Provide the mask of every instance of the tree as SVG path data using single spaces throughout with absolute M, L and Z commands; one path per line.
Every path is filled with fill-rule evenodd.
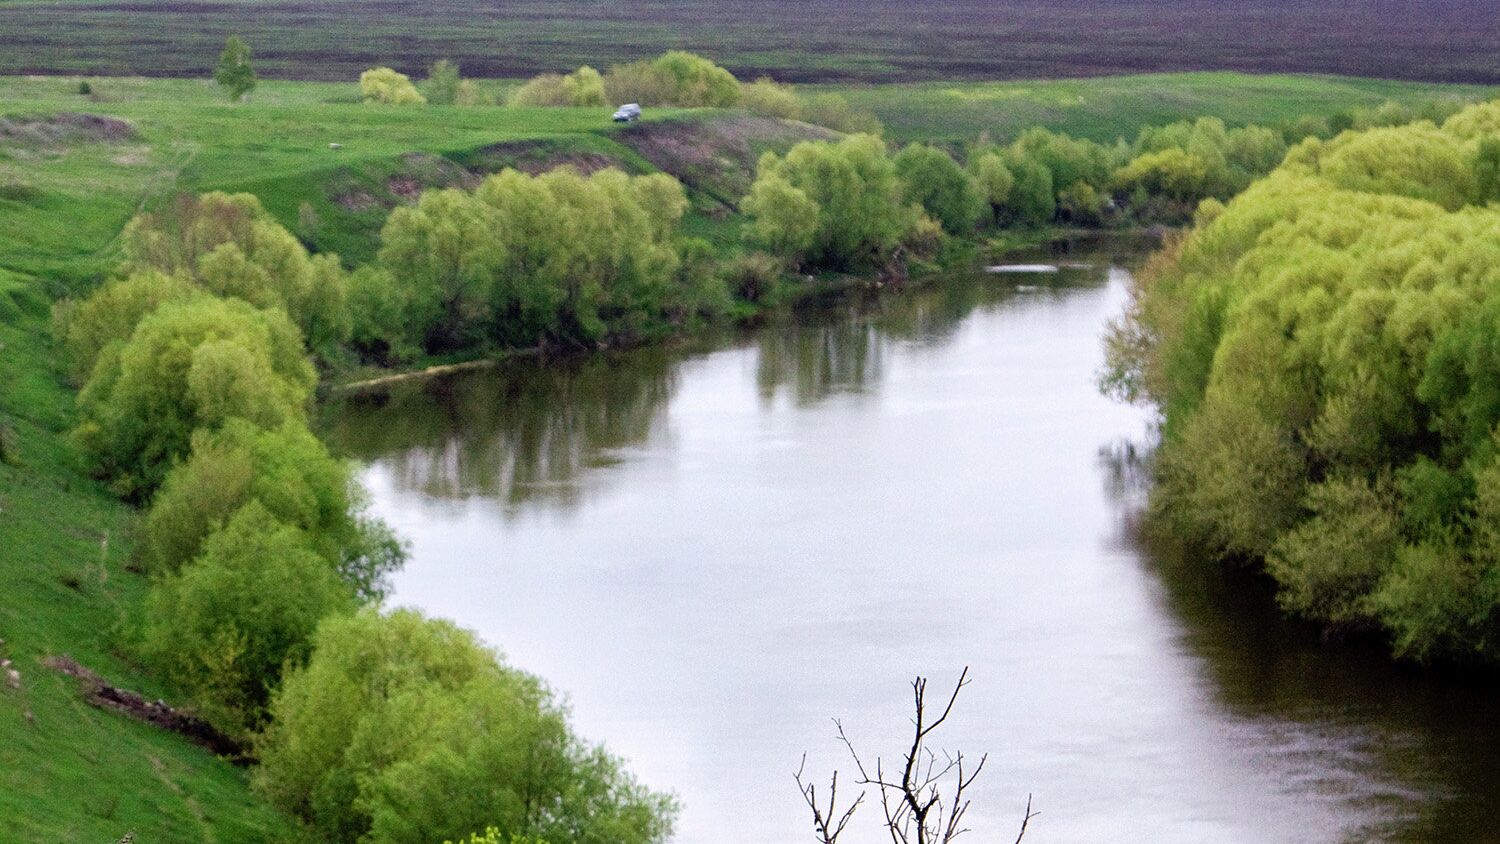
M 1497 427 L 1500 423 L 1499 289 L 1500 207 L 1479 207 L 1489 105 L 1456 114 L 1441 130 L 1429 122 L 1346 132 L 1329 141 L 1307 139 L 1288 152 L 1280 166 L 1227 204 L 1205 202 L 1193 232 L 1158 258 L 1140 278 L 1131 309 L 1109 343 L 1115 382 L 1156 402 L 1164 419 L 1152 513 L 1173 529 L 1222 557 L 1260 562 L 1275 581 L 1284 608 L 1331 625 L 1383 629 L 1397 655 L 1417 660 L 1500 661 L 1500 556 L 1495 553 Z M 1188 193 L 1163 164 L 1195 157 L 1176 141 L 1122 169 L 1158 180 L 1157 189 Z M 1275 145 L 1251 138 L 1264 162 Z M 1378 114 L 1350 120 L 1379 125 Z M 1249 154 L 1233 166 L 1255 166 Z
M 404 610 L 387 613 L 366 610 L 351 616 L 333 616 L 318 628 L 310 661 L 285 679 L 271 704 L 272 721 L 255 748 L 262 763 L 255 773 L 255 787 L 274 804 L 308 823 L 323 840 L 377 844 L 429 844 L 435 840 L 462 839 L 474 830 L 494 827 L 499 833 L 594 844 L 652 844 L 668 837 L 676 809 L 673 799 L 642 788 L 613 757 L 577 737 L 553 694 L 536 678 L 508 666 L 466 630 Z
M 200 710 L 220 728 L 241 736 L 261 725 L 266 703 L 285 666 L 299 664 L 308 654 L 310 640 L 321 619 L 351 608 L 350 595 L 330 565 L 309 547 L 305 534 L 276 520 L 259 502 L 252 501 L 207 538 L 195 562 L 154 582 L 145 604 L 141 648 L 143 656 L 187 690 Z
M 947 152 L 928 145 L 910 143 L 894 159 L 896 171 L 902 182 L 903 198 L 907 203 L 918 205 L 940 223 L 949 234 L 961 234 L 972 231 L 983 213 L 985 200 L 975 182 Z
M 143 499 L 158 486 L 174 461 L 186 456 L 194 430 L 218 427 L 235 417 L 269 429 L 304 419 L 316 373 L 305 358 L 299 333 L 280 310 L 260 311 L 240 301 L 206 298 L 164 304 L 141 320 L 128 341 L 106 348 L 78 397 L 80 422 L 75 434 L 101 476 L 110 479 L 120 495 Z
M 874 787 L 879 795 L 886 828 L 894 844 L 949 844 L 969 830 L 962 825 L 970 805 L 969 790 L 987 762 L 987 754 L 981 755 L 977 763 L 960 752 L 943 751 L 941 760 L 928 743 L 932 734 L 947 721 L 962 689 L 970 682 L 965 668 L 941 712 L 933 719 L 926 707 L 927 678 L 917 677 L 912 684 L 914 700 L 913 737 L 908 749 L 903 752 L 898 765 L 888 772 L 879 756 L 867 767 L 839 721 L 835 720 L 838 737 L 849 753 L 859 775 L 854 784 Z M 835 844 L 866 796 L 862 791 L 840 814 L 837 802 L 838 772 L 832 774 L 826 807 L 818 801 L 816 786 L 802 779 L 806 758 L 793 778 L 813 817 L 818 844 Z M 1022 841 L 1031 820 L 1035 817 L 1029 796 L 1016 842 Z
M 1007 221 L 1023 225 L 1043 225 L 1051 221 L 1056 212 L 1056 204 L 1053 175 L 1045 165 L 1021 154 L 1012 151 L 1005 163 L 1014 180 L 1003 207 L 1003 214 Z
M 320 555 L 330 570 L 338 572 L 356 597 L 367 602 L 384 596 L 384 577 L 402 562 L 404 553 L 399 543 L 389 547 L 389 531 L 363 513 L 350 467 L 333 457 L 311 432 L 294 422 L 268 431 L 234 418 L 217 431 L 200 430 L 194 434 L 190 456 L 170 470 L 147 515 L 144 532 L 144 554 L 154 572 L 176 572 L 198 556 L 207 538 L 236 512 L 255 502 L 279 522 L 298 531 L 308 547 Z
M 836 142 L 809 141 L 797 144 L 783 157 L 769 152 L 760 159 L 746 212 L 752 214 L 752 229 L 768 240 L 793 248 L 805 241 L 806 218 L 815 208 L 813 234 L 805 249 L 808 264 L 831 269 L 881 266 L 918 216 L 902 198 L 902 186 L 883 142 L 873 135 L 853 135 Z
M 183 193 L 160 210 L 141 214 L 128 223 L 121 235 L 125 273 L 159 272 L 186 279 L 199 288 L 219 296 L 238 298 L 260 308 L 280 308 L 299 326 L 310 350 L 327 356 L 348 338 L 350 327 L 346 304 L 348 279 L 336 254 L 310 255 L 300 241 L 265 210 L 253 194 L 212 192 L 197 196 Z
M 238 102 L 256 87 L 257 77 L 251 65 L 251 52 L 246 43 L 237 36 L 231 36 L 227 40 L 214 72 L 215 81 L 225 90 L 231 101 Z
M 1002 209 L 1005 205 L 1015 184 L 1016 180 L 1006 163 L 1003 155 L 995 152 L 985 152 L 974 158 L 972 164 L 975 180 L 980 193 L 990 208 L 991 221 L 998 220 Z
M 454 105 L 457 101 L 461 81 L 458 65 L 446 59 L 437 61 L 431 66 L 424 86 L 426 90 L 425 95 L 428 102 L 435 105 Z
M 367 70 L 360 75 L 360 90 L 365 102 L 401 105 L 421 105 L 427 102 L 426 98 L 420 93 L 407 76 L 387 67 L 378 67 Z
M 564 77 L 562 83 L 569 105 L 576 107 L 602 107 L 608 104 L 602 75 L 595 69 L 585 65 Z

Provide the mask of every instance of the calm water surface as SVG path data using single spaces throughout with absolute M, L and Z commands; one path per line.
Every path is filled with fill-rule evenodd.
M 1066 258 L 1091 266 L 1048 276 L 973 278 L 895 300 L 830 305 L 703 354 L 651 350 L 560 365 L 522 363 L 329 404 L 324 425 L 332 442 L 361 461 L 376 511 L 412 541 L 412 562 L 396 577 L 394 602 L 458 620 L 570 697 L 579 729 L 624 757 L 645 782 L 682 798 L 679 844 L 811 841 L 809 821 L 790 777 L 806 751 L 810 773 L 849 768 L 830 721 L 839 717 L 865 754 L 899 755 L 914 673 L 947 685 L 968 664 L 973 678 L 940 745 L 992 756 L 976 790 L 970 841 L 1010 841 L 1029 792 L 1038 810 L 1028 842 L 1500 841 L 1500 692 L 1388 667 L 1377 655 L 1352 647 L 1321 647 L 1312 632 L 1278 621 L 1260 584 L 1143 548 L 1130 530 L 1142 496 L 1133 454 L 1149 433 L 1146 413 L 1105 400 L 1094 388 L 1103 325 L 1120 310 L 1132 255 L 1099 250 Z M 847 844 L 877 840 L 873 804 Z

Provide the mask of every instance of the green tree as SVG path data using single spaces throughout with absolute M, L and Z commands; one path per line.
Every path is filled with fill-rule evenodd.
M 1024 155 L 1013 151 L 1005 163 L 1013 178 L 1013 183 L 1003 207 L 1003 217 L 1007 222 L 1031 226 L 1044 225 L 1052 220 L 1056 212 L 1056 202 L 1052 173 L 1045 165 Z
M 328 563 L 310 548 L 303 533 L 276 520 L 259 502 L 251 502 L 208 537 L 192 565 L 154 581 L 143 612 L 142 655 L 186 690 L 200 710 L 221 728 L 244 735 L 260 725 L 269 696 L 287 664 L 298 665 L 308 654 L 310 640 L 321 619 L 352 607 L 348 592 Z
M 286 678 L 271 702 L 272 721 L 257 745 L 256 787 L 276 805 L 305 821 L 326 841 L 380 844 L 429 844 L 434 840 L 459 839 L 478 829 L 593 844 L 645 844 L 663 841 L 671 831 L 675 802 L 640 786 L 613 757 L 574 735 L 563 709 L 538 679 L 507 666 L 466 631 L 407 610 L 383 614 L 368 609 L 350 617 L 334 616 L 320 626 L 309 663 Z
M 236 417 L 270 429 L 304 418 L 316 375 L 303 354 L 301 336 L 280 310 L 260 311 L 243 302 L 206 298 L 165 304 L 142 319 L 128 340 L 105 349 L 78 398 L 80 424 L 74 433 L 97 469 L 123 495 L 142 499 L 157 487 L 174 461 L 186 456 L 192 433 L 200 428 L 215 428 Z
M 564 77 L 562 83 L 569 105 L 576 107 L 602 107 L 608 104 L 602 75 L 596 69 L 585 65 Z
M 896 171 L 902 183 L 902 192 L 905 202 L 919 206 L 940 223 L 944 230 L 952 234 L 964 234 L 973 230 L 983 213 L 985 201 L 974 179 L 945 151 L 924 144 L 909 144 L 894 159 Z
M 232 419 L 219 430 L 195 432 L 189 457 L 171 470 L 153 500 L 145 521 L 143 551 L 154 572 L 175 572 L 197 557 L 207 537 L 252 501 L 264 507 L 278 522 L 299 531 L 307 546 L 319 554 L 361 601 L 382 598 L 385 576 L 403 561 L 403 550 L 380 523 L 362 513 L 362 503 L 348 466 L 332 457 L 316 437 L 297 423 L 266 431 L 240 419 Z
M 769 152 L 761 158 L 747 211 L 752 216 L 751 229 L 766 239 L 792 248 L 805 239 L 799 230 L 809 210 L 816 208 L 816 226 L 805 250 L 806 262 L 813 266 L 837 269 L 872 266 L 882 262 L 916 220 L 916 215 L 902 199 L 902 186 L 883 142 L 873 135 L 853 135 L 836 142 L 804 142 L 796 145 L 783 157 Z
M 1006 163 L 1003 155 L 991 151 L 982 153 L 973 158 L 972 167 L 979 192 L 989 207 L 992 222 L 998 219 L 1009 198 L 1016 181 L 1015 177 Z
M 227 93 L 231 101 L 238 102 L 256 87 L 257 77 L 251 65 L 251 51 L 244 41 L 237 36 L 231 36 L 227 40 L 214 72 L 214 79 Z
M 1141 276 L 1131 309 L 1108 343 L 1115 382 L 1154 401 L 1165 415 L 1153 513 L 1227 558 L 1263 560 L 1288 610 L 1332 624 L 1382 628 L 1398 655 L 1411 658 L 1500 661 L 1500 560 L 1492 524 L 1500 517 L 1497 426 L 1500 422 L 1500 269 L 1500 206 L 1479 207 L 1484 138 L 1495 107 L 1479 106 L 1454 116 L 1440 129 L 1427 122 L 1383 128 L 1393 114 L 1350 115 L 1351 122 L 1382 127 L 1301 142 L 1274 171 L 1228 203 L 1204 202 L 1192 233 L 1166 250 Z M 1192 137 L 1214 138 L 1218 129 L 1194 125 L 1125 168 L 1160 180 L 1153 189 L 1189 193 L 1165 177 L 1169 168 L 1141 164 L 1193 158 Z M 1226 162 L 1247 170 L 1268 161 L 1276 146 L 1263 136 L 1239 143 L 1228 133 Z
M 461 80 L 458 66 L 450 60 L 443 59 L 436 62 L 430 67 L 424 87 L 426 100 L 433 105 L 454 105 L 457 101 Z

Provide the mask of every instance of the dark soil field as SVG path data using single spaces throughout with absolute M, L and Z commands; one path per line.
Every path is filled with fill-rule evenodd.
M 921 4 L 904 0 L 624 0 L 133 0 L 6 0 L 0 3 L 0 74 L 61 72 L 166 76 L 205 75 L 227 35 L 239 34 L 251 43 L 262 75 L 285 78 L 349 79 L 375 63 L 417 72 L 439 57 L 456 59 L 468 76 L 514 77 L 590 63 L 601 66 L 681 47 L 709 54 L 744 77 L 766 72 L 787 81 L 902 81 L 1056 77 L 1199 69 L 1324 73 L 1431 81 L 1500 82 L 1500 3 L 1487 0 L 949 0 Z

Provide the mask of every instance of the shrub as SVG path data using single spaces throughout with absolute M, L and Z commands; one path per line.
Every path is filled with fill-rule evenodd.
M 251 501 L 263 506 L 277 521 L 300 532 L 307 545 L 345 578 L 352 592 L 364 601 L 381 598 L 384 575 L 401 563 L 401 550 L 398 544 L 391 555 L 383 547 L 388 535 L 378 523 L 361 515 L 350 468 L 330 455 L 320 441 L 302 426 L 294 423 L 270 431 L 235 418 L 216 431 L 198 431 L 193 437 L 191 455 L 172 469 L 154 499 L 145 522 L 143 547 L 154 572 L 175 572 L 197 556 L 205 539 Z
M 902 198 L 902 186 L 881 139 L 868 135 L 854 135 L 837 142 L 801 142 L 783 157 L 769 152 L 758 162 L 757 179 L 741 208 L 751 216 L 752 231 L 763 241 L 803 253 L 810 265 L 838 269 L 880 264 L 916 219 Z
M 687 205 L 681 186 L 665 175 L 630 177 L 614 169 L 585 176 L 568 167 L 535 177 L 509 169 L 488 179 L 472 194 L 454 190 L 424 192 L 416 206 L 395 210 L 383 230 L 379 261 L 405 289 L 398 295 L 370 289 L 372 312 L 399 308 L 427 351 L 466 347 L 483 342 L 511 345 L 595 343 L 611 330 L 627 333 L 664 307 L 679 263 L 673 242 L 678 222 Z
M 310 548 L 303 533 L 276 520 L 259 502 L 251 501 L 208 538 L 193 563 L 154 582 L 145 604 L 141 650 L 144 657 L 185 689 L 207 718 L 225 730 L 242 734 L 259 726 L 270 691 L 277 683 L 286 664 L 298 665 L 307 654 L 310 640 L 321 618 L 350 607 L 348 592 L 327 562 Z
M 359 82 L 361 94 L 365 102 L 402 105 L 417 105 L 424 104 L 428 101 L 416 88 L 407 76 L 387 67 L 378 67 L 362 72 Z
M 449 60 L 443 59 L 434 63 L 429 70 L 425 85 L 425 97 L 428 102 L 435 105 L 451 105 L 457 103 L 461 80 L 458 66 Z
M 761 77 L 752 82 L 741 85 L 740 105 L 753 113 L 789 120 L 803 120 L 806 116 L 806 108 L 801 98 L 791 86 L 778 83 L 767 77 Z
M 576 107 L 602 107 L 608 105 L 602 75 L 592 67 L 583 66 L 563 78 L 562 83 L 569 105 Z
M 128 341 L 108 347 L 100 357 L 78 398 L 80 422 L 76 434 L 101 476 L 110 479 L 122 495 L 142 499 L 159 484 L 174 461 L 186 455 L 192 433 L 200 428 L 215 428 L 236 417 L 268 429 L 303 419 L 316 375 L 302 352 L 302 341 L 296 329 L 280 311 L 259 311 L 242 302 L 207 298 L 165 304 L 142 319 Z
M 973 230 L 984 211 L 985 200 L 976 183 L 947 152 L 927 145 L 911 144 L 904 148 L 894 159 L 896 171 L 902 182 L 902 195 L 906 203 L 920 206 L 949 233 L 962 234 Z
M 683 51 L 671 51 L 648 62 L 635 62 L 610 68 L 603 81 L 610 103 L 634 102 L 649 106 L 732 107 L 740 102 L 740 84 L 730 72 L 703 57 Z
M 564 82 L 562 74 L 548 73 L 537 75 L 514 90 L 509 97 L 509 103 L 514 106 L 540 106 L 563 107 L 572 105 L 570 94 Z
M 307 822 L 325 841 L 379 844 L 425 844 L 442 839 L 460 839 L 478 829 L 591 844 L 627 844 L 664 841 L 676 808 L 671 798 L 645 790 L 611 756 L 579 739 L 570 729 L 564 710 L 539 680 L 507 666 L 466 631 L 407 610 L 383 614 L 368 609 L 352 616 L 328 618 L 318 629 L 309 663 L 286 677 L 271 704 L 272 721 L 256 745 L 261 764 L 255 775 L 255 787 L 276 805 Z
M 118 280 L 109 281 L 83 302 L 62 301 L 54 308 L 53 335 L 60 343 L 74 381 L 81 384 L 92 370 L 105 348 L 128 339 L 141 319 L 165 303 L 191 299 L 201 294 L 193 283 L 184 276 L 148 269 Z
M 125 273 L 152 271 L 183 277 L 215 295 L 241 299 L 260 308 L 284 309 L 301 330 L 310 350 L 325 354 L 348 339 L 349 317 L 346 308 L 348 278 L 335 254 L 310 255 L 300 241 L 273 218 L 253 195 L 212 192 L 200 196 L 182 195 L 164 209 L 136 216 L 121 234 Z

